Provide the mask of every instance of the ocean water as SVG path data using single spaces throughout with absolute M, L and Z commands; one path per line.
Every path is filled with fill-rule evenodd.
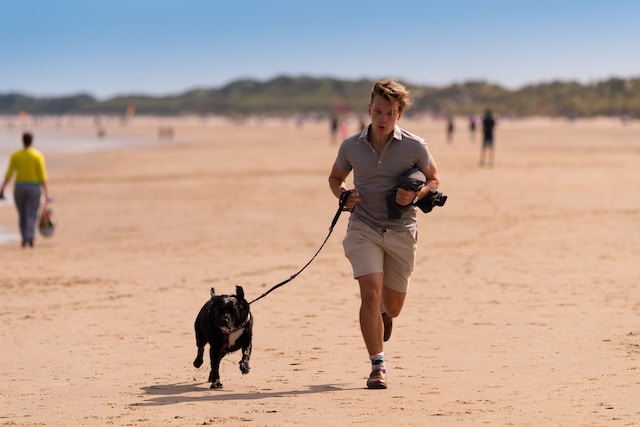
M 0 225 L 0 245 L 4 244 L 9 242 L 20 241 L 20 236 L 18 232 L 14 232 L 10 227 L 4 225 Z M 16 229 L 17 227 L 17 217 L 16 219 Z
M 41 130 L 36 129 L 31 131 L 34 135 L 33 146 L 45 154 L 52 152 L 81 152 L 120 149 L 152 144 L 158 141 L 157 135 L 125 136 L 113 136 L 108 133 L 103 137 L 98 137 L 97 132 L 85 131 L 68 132 L 64 130 Z M 11 153 L 22 148 L 22 136 L 23 130 L 15 127 L 0 129 L 0 157 L 6 162 Z
M 42 152 L 46 158 L 47 153 L 58 152 L 88 152 L 106 150 L 122 150 L 135 147 L 158 144 L 158 135 L 124 136 L 112 136 L 107 132 L 104 137 L 100 137 L 89 127 L 86 132 L 75 130 L 71 132 L 67 129 L 54 129 L 40 130 L 36 127 L 28 129 L 34 134 L 33 146 Z M 22 147 L 21 136 L 24 130 L 19 126 L 9 126 L 5 125 L 0 128 L 0 179 L 3 180 L 11 154 Z M 17 242 L 21 239 L 17 227 L 17 215 L 13 201 L 13 178 L 5 190 L 5 199 L 0 201 L 0 209 L 11 209 L 16 216 L 14 224 L 0 223 L 0 245 Z

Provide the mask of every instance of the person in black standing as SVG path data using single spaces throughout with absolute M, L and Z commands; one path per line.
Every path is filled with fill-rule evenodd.
M 451 143 L 453 139 L 453 135 L 455 127 L 454 122 L 453 116 L 449 115 L 447 118 L 447 142 Z
M 476 127 L 476 118 L 474 115 L 470 115 L 472 116 L 469 116 L 469 125 L 470 139 L 473 143 L 475 141 Z
M 330 124 L 331 140 L 333 145 L 337 142 L 337 138 L 339 125 L 339 120 L 337 116 L 336 115 L 332 115 L 330 119 Z
M 483 166 L 486 162 L 488 166 L 493 166 L 494 160 L 494 132 L 496 123 L 491 110 L 487 108 L 484 115 L 482 122 L 483 139 L 482 144 L 480 160 L 480 166 Z

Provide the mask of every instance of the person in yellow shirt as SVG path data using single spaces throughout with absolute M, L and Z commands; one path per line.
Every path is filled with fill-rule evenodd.
M 41 152 L 32 147 L 33 135 L 29 132 L 24 132 L 22 138 L 24 148 L 15 152 L 11 155 L 5 178 L 0 189 L 0 199 L 4 199 L 4 189 L 15 173 L 14 200 L 19 216 L 19 226 L 22 239 L 22 247 L 28 246 L 33 247 L 35 234 L 35 228 L 42 195 L 44 192 L 45 202 L 50 201 L 47 185 L 48 178 L 44 156 Z

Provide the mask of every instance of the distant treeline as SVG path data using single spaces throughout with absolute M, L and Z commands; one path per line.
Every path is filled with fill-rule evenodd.
M 68 114 L 89 115 L 122 115 L 134 113 L 140 115 L 183 115 L 187 114 L 228 116 L 251 115 L 283 116 L 303 113 L 326 116 L 337 113 L 365 114 L 373 81 L 364 79 L 355 81 L 321 78 L 281 76 L 265 82 L 245 79 L 236 81 L 217 89 L 195 89 L 176 95 L 159 97 L 138 95 L 119 96 L 100 101 L 87 94 L 50 98 L 36 98 L 17 93 L 0 94 L 0 114 L 9 115 L 23 112 L 34 115 L 64 115 Z M 406 115 L 430 114 L 439 115 L 468 115 L 481 114 L 487 107 L 502 115 L 522 116 L 541 115 L 560 117 L 626 116 L 640 119 L 640 77 L 627 79 L 614 78 L 589 84 L 559 81 L 525 86 L 516 90 L 508 90 L 498 85 L 480 81 L 474 81 L 442 87 L 420 86 L 404 82 L 411 91 L 413 105 Z

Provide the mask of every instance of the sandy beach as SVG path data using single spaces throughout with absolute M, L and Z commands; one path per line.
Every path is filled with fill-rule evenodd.
M 251 372 L 243 377 L 238 368 L 239 352 L 227 356 L 221 364 L 222 390 L 208 389 L 208 357 L 200 370 L 191 366 L 196 354 L 193 321 L 213 285 L 218 293 L 230 293 L 241 283 L 249 300 L 290 276 L 309 260 L 325 237 L 338 203 L 328 190 L 327 177 L 338 147 L 331 143 L 328 123 L 267 120 L 238 123 L 212 118 L 167 119 L 135 117 L 126 124 L 106 122 L 106 140 L 137 137 L 157 140 L 158 126 L 173 126 L 175 138 L 123 149 L 72 152 L 45 150 L 58 225 L 53 238 L 37 238 L 34 249 L 21 249 L 18 239 L 0 244 L 0 426 L 200 426 L 204 425 L 293 426 L 379 425 L 400 426 L 640 426 L 640 222 L 640 123 L 605 119 L 567 121 L 546 119 L 499 120 L 496 132 L 496 165 L 479 168 L 480 139 L 471 140 L 464 118 L 459 119 L 452 143 L 446 141 L 444 120 L 402 118 L 400 125 L 426 139 L 439 166 L 446 205 L 420 217 L 418 261 L 405 307 L 385 348 L 390 385 L 386 391 L 364 388 L 370 367 L 358 323 L 359 294 L 341 245 L 348 218 L 343 215 L 322 252 L 299 277 L 251 306 L 255 320 Z M 49 133 L 96 135 L 93 121 L 77 119 L 73 127 L 45 122 L 32 128 L 37 149 Z M 0 202 L 0 225 L 6 233 L 18 233 L 15 207 Z

